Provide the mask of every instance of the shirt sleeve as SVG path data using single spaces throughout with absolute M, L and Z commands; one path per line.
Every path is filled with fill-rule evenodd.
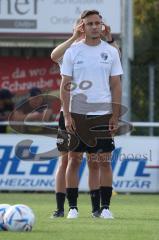
M 71 56 L 71 52 L 69 48 L 65 53 L 63 59 L 63 61 L 61 67 L 61 73 L 62 75 L 71 76 L 73 75 L 73 65 Z
M 116 76 L 124 74 L 123 73 L 123 69 L 122 68 L 120 59 L 119 54 L 117 50 L 118 49 L 114 49 L 114 56 L 112 64 L 110 76 Z

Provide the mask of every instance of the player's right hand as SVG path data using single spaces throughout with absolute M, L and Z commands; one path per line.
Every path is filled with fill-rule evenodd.
M 71 116 L 71 114 L 68 114 L 64 116 L 65 121 L 65 125 L 67 132 L 72 133 L 76 132 L 75 131 L 75 125 L 74 121 Z

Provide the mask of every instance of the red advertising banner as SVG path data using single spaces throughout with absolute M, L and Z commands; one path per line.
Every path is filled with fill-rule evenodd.
M 46 58 L 33 58 L 25 59 L 21 57 L 0 57 L 0 88 L 6 88 L 17 95 L 23 95 L 27 93 L 29 89 L 33 87 L 37 87 L 43 90 L 51 91 L 55 92 L 59 91 L 59 90 L 61 79 L 58 65 L 52 62 L 51 59 L 44 57 Z

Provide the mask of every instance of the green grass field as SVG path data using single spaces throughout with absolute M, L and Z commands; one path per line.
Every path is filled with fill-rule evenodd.
M 52 211 L 55 207 L 55 199 L 53 194 L 23 193 L 0 193 L 0 203 L 5 203 L 14 204 L 21 203 L 29 205 L 34 211 L 36 218 L 36 223 L 32 232 L 0 232 L 0 240 L 72 240 L 101 240 L 105 239 L 114 240 L 159 240 L 159 195 L 119 195 L 113 196 L 112 201 L 111 209 L 114 214 L 115 218 L 114 220 L 97 219 L 92 219 L 90 215 L 90 202 L 89 195 L 85 194 L 80 194 L 78 202 L 79 202 L 79 218 L 72 220 L 64 218 L 58 219 L 51 219 L 49 218 Z

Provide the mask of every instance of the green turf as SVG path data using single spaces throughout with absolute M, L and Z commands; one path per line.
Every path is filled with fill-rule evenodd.
M 95 219 L 90 218 L 90 205 L 89 196 L 86 194 L 80 194 L 79 199 L 79 218 L 72 220 L 64 218 L 58 219 L 49 219 L 52 210 L 55 209 L 55 197 L 51 194 L 44 194 L 32 193 L 28 194 L 22 193 L 0 193 L 0 203 L 5 203 L 14 204 L 21 203 L 29 205 L 33 210 L 36 216 L 36 223 L 32 232 L 21 233 L 7 232 L 0 232 L 0 240 L 72 240 L 101 240 L 105 239 L 114 240 L 159 240 L 159 195 L 119 195 L 112 197 L 112 202 L 111 209 L 115 216 L 115 220 Z

